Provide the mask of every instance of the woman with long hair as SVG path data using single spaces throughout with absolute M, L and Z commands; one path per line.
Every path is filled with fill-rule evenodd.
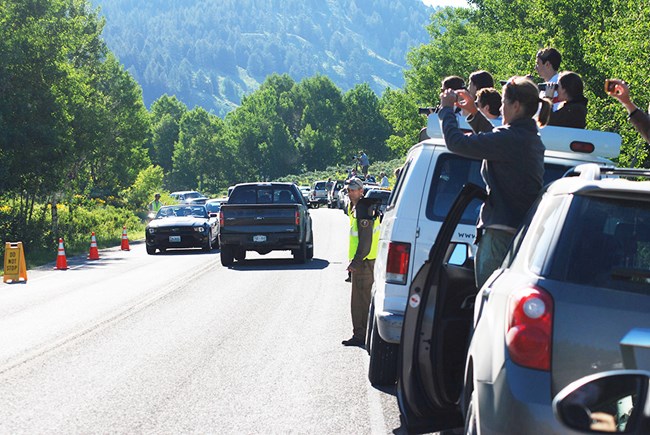
M 557 85 L 557 90 L 558 100 L 561 102 L 557 111 L 552 112 L 548 124 L 550 126 L 559 126 L 584 129 L 586 125 L 587 106 L 588 100 L 583 96 L 584 86 L 583 81 L 579 75 L 570 71 L 560 73 Z

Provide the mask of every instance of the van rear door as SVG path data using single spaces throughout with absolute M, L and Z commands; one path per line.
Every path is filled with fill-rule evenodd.
M 449 152 L 444 147 L 439 147 L 433 153 L 437 153 L 432 160 L 436 165 L 430 165 L 423 191 L 417 225 L 418 230 L 413 249 L 410 276 L 415 274 L 429 257 L 430 250 L 440 229 L 442 223 L 448 214 L 451 206 L 465 184 L 470 182 L 481 187 L 485 186 L 480 174 L 481 161 L 469 159 Z M 475 229 L 480 209 L 480 208 L 469 209 L 464 213 L 452 239 L 455 242 L 472 245 L 475 238 Z

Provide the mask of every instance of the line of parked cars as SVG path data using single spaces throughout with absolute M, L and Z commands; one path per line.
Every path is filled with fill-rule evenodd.
M 437 115 L 429 115 L 428 139 L 411 148 L 383 217 L 368 324 L 369 379 L 374 386 L 396 384 L 402 423 L 409 432 L 425 432 L 464 427 L 466 433 L 566 433 L 566 428 L 553 416 L 552 400 L 562 389 L 583 376 L 624 366 L 618 343 L 634 327 L 650 328 L 650 196 L 650 183 L 619 179 L 624 173 L 610 170 L 620 150 L 620 137 L 613 133 L 550 127 L 540 130 L 545 144 L 545 181 L 549 183 L 520 230 L 504 262 L 481 289 L 476 289 L 473 271 L 475 224 L 485 194 L 479 162 L 449 153 L 442 138 Z M 580 176 L 561 178 L 568 173 Z

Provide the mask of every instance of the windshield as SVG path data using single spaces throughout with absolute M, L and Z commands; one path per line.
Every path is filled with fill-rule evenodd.
M 244 187 L 239 187 L 233 191 L 228 202 L 231 204 L 268 204 L 277 203 L 282 204 L 303 203 L 300 199 L 296 198 L 292 189 L 285 187 L 269 187 L 248 186 Z
M 203 205 L 189 206 L 184 206 L 180 205 L 178 206 L 166 206 L 161 208 L 156 215 L 156 219 L 159 219 L 171 217 L 181 217 L 190 216 L 202 218 L 208 218 L 206 209 Z

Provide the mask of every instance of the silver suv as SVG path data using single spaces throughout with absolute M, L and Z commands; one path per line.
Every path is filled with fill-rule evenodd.
M 633 328 L 650 329 L 650 182 L 626 180 L 622 176 L 650 176 L 650 171 L 609 169 L 590 164 L 575 168 L 578 176 L 563 178 L 553 183 L 543 191 L 516 236 L 502 265 L 478 292 L 475 286 L 471 253 L 466 245 L 450 242 L 466 207 L 485 197 L 483 189 L 470 184 L 464 188 L 442 226 L 428 260 L 418 273 L 410 287 L 400 348 L 398 403 L 407 430 L 435 431 L 465 425 L 465 433 L 507 433 L 528 434 L 567 433 L 553 415 L 552 399 L 565 387 L 580 378 L 598 372 L 623 368 L 621 341 Z

